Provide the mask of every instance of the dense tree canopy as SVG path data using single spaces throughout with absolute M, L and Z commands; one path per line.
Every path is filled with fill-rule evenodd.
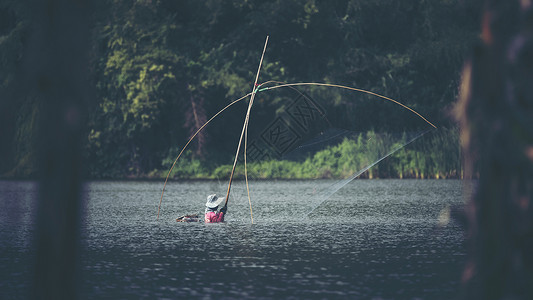
M 87 171 L 90 177 L 117 177 L 145 175 L 154 170 L 165 169 L 190 136 L 211 116 L 232 100 L 250 92 L 265 36 L 271 36 L 261 75 L 262 79 L 289 82 L 331 82 L 366 89 L 398 99 L 430 118 L 440 126 L 453 127 L 446 113 L 455 99 L 463 61 L 471 45 L 477 38 L 481 1 L 442 0 L 436 1 L 414 0 L 399 1 L 391 0 L 368 1 L 358 0 L 328 1 L 302 0 L 280 1 L 211 0 L 207 1 L 181 0 L 104 0 L 94 4 L 92 17 L 91 82 L 95 92 L 88 125 L 85 151 Z M 30 95 L 13 92 L 27 51 L 25 41 L 31 26 L 24 5 L 16 1 L 4 1 L 0 6 L 0 86 L 2 90 L 2 156 L 6 158 L 0 165 L 0 173 L 12 176 L 28 176 L 35 172 L 32 138 L 41 102 Z M 207 150 L 218 144 L 232 150 L 236 140 L 223 138 L 225 131 L 238 132 L 243 123 L 239 113 L 239 118 L 227 118 L 223 126 L 208 127 L 198 137 L 188 158 L 227 163 L 229 156 Z M 354 117 L 371 125 L 372 115 L 360 109 L 354 111 Z M 258 109 L 276 111 L 276 100 L 257 102 Z M 382 130 L 395 125 L 382 122 L 365 129 Z M 330 103 L 332 111 L 339 107 L 350 110 L 350 103 Z M 404 129 L 417 125 L 406 123 Z M 236 108 L 243 110 L 246 103 Z

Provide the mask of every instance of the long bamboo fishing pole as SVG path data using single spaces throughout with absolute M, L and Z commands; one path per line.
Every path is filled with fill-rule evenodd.
M 223 108 L 214 115 L 195 132 L 187 142 L 178 155 L 167 174 L 162 191 L 158 209 L 157 219 L 159 218 L 160 210 L 167 182 L 172 171 L 181 156 L 188 146 L 201 131 L 214 119 L 228 108 L 236 103 L 241 101 L 251 95 L 253 94 L 251 92 L 233 101 L 229 104 Z M 276 83 L 278 82 L 272 81 L 267 81 L 262 84 Z M 251 208 L 251 200 L 249 198 L 250 204 Z M 251 211 L 252 219 L 253 223 L 253 216 Z
M 250 93 L 238 99 L 233 101 L 215 114 L 205 123 L 201 126 L 187 142 L 178 155 L 170 169 L 166 177 L 164 185 L 162 190 L 160 202 L 158 208 L 157 220 L 159 218 L 160 210 L 165 189 L 167 183 L 170 175 L 177 162 L 187 147 L 192 141 L 199 133 L 205 127 L 215 118 L 228 108 L 238 102 L 246 98 L 252 94 Z
M 269 37 L 267 35 L 266 39 L 261 57 L 255 79 L 250 100 L 247 111 L 243 127 L 237 148 L 237 149 L 228 185 L 225 202 L 225 206 L 227 206 L 230 194 L 230 191 L 233 177 L 237 162 L 238 157 L 244 134 L 248 125 L 249 118 L 251 109 L 256 93 L 258 89 L 257 87 L 257 83 L 261 68 Z

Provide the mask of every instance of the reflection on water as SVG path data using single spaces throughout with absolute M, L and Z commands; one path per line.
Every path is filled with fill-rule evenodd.
M 251 189 L 255 224 L 251 224 L 247 197 L 236 182 L 225 224 L 178 223 L 174 220 L 179 215 L 202 212 L 206 196 L 213 192 L 224 194 L 225 183 L 205 182 L 169 183 L 162 206 L 160 219 L 156 220 L 158 202 L 162 184 L 158 182 L 95 182 L 86 185 L 86 218 L 83 230 L 83 271 L 82 298 L 177 298 L 182 296 L 216 298 L 338 298 L 342 297 L 370 299 L 450 299 L 458 295 L 460 273 L 464 258 L 462 229 L 453 221 L 445 227 L 438 227 L 440 211 L 448 206 L 462 204 L 462 182 L 451 180 L 356 180 L 342 189 L 307 217 L 309 210 L 315 206 L 305 195 L 331 183 L 326 181 L 283 181 L 254 183 Z M 0 235 L 3 270 L 0 279 L 0 298 L 25 298 L 29 284 L 32 251 L 30 241 L 33 212 L 32 203 L 37 186 L 26 182 L 0 182 Z

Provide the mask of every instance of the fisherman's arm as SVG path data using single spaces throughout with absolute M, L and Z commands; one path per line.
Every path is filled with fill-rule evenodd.
M 223 206 L 225 207 L 221 208 L 219 213 L 217 214 L 218 222 L 222 222 L 224 221 L 224 217 L 226 213 L 227 209 L 227 206 Z

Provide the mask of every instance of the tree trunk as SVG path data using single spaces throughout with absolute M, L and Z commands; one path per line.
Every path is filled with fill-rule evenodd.
M 487 0 L 484 9 L 481 40 L 474 48 L 473 54 L 464 71 L 460 99 L 456 110 L 461 126 L 461 141 L 466 158 L 465 177 L 472 177 L 475 172 L 479 172 L 479 180 L 476 192 L 466 207 L 469 220 L 469 260 L 464 270 L 463 279 L 466 299 L 533 299 L 533 103 L 533 13 L 531 1 L 509 0 Z
M 47 1 L 36 0 L 31 3 L 34 20 L 32 35 L 28 47 L 25 73 L 27 86 L 43 104 L 39 133 L 40 145 L 39 150 L 40 170 L 39 199 L 34 241 L 36 250 L 34 275 L 32 290 L 32 298 L 43 299 L 79 299 L 80 270 L 79 247 L 79 235 L 81 219 L 81 138 L 85 122 L 88 76 L 87 57 L 89 46 L 88 5 L 88 1 L 47 0 Z

